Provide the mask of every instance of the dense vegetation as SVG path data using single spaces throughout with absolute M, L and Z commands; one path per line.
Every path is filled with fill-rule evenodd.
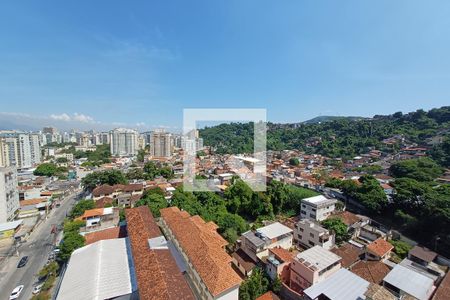
M 68 148 L 63 150 L 62 153 L 72 153 L 75 159 L 86 158 L 88 160 L 82 164 L 86 167 L 99 166 L 110 162 L 111 153 L 109 144 L 105 144 L 103 145 L 97 145 L 95 151 L 86 151 L 76 150 L 73 145 Z
M 56 164 L 52 163 L 44 163 L 40 165 L 34 170 L 33 174 L 36 176 L 44 176 L 48 177 L 57 176 L 62 178 L 63 174 L 67 172 L 67 168 L 63 167 L 58 167 Z
M 444 107 L 437 109 L 433 109 L 427 112 L 420 110 L 407 114 L 397 113 L 386 116 L 376 116 L 371 119 L 352 119 L 344 118 L 322 123 L 306 124 L 290 124 L 284 125 L 268 123 L 267 146 L 269 150 L 299 149 L 311 153 L 321 154 L 330 157 L 337 157 L 350 158 L 366 151 L 370 146 L 382 150 L 391 151 L 395 150 L 395 146 L 388 146 L 382 143 L 383 139 L 389 138 L 395 135 L 400 134 L 410 141 L 422 144 L 428 138 L 444 134 L 450 130 L 450 107 Z M 206 145 L 215 147 L 217 153 L 251 153 L 253 149 L 253 123 L 233 123 L 209 127 L 200 130 L 200 134 Z M 448 164 L 449 160 L 448 148 L 450 144 L 445 144 L 443 148 L 436 148 L 436 157 L 442 157 L 442 160 Z
M 128 182 L 126 177 L 121 171 L 117 170 L 109 170 L 103 171 L 93 172 L 87 175 L 82 179 L 81 183 L 83 187 L 87 190 L 93 190 L 96 186 L 104 184 L 114 185 L 117 184 L 125 184 Z

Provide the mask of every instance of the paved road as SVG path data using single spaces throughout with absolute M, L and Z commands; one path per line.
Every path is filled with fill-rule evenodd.
M 19 246 L 19 257 L 14 256 L 10 257 L 0 265 L 0 300 L 8 299 L 11 292 L 15 287 L 22 284 L 25 286 L 19 299 L 30 299 L 32 296 L 33 285 L 37 279 L 36 275 L 45 264 L 52 249 L 52 237 L 51 232 L 52 224 L 62 224 L 67 212 L 69 212 L 75 201 L 76 193 L 66 196 L 61 202 L 61 206 L 52 210 L 48 216 L 48 219 L 42 222 L 31 235 L 26 242 Z M 29 256 L 29 260 L 25 267 L 17 268 L 18 261 L 25 255 Z

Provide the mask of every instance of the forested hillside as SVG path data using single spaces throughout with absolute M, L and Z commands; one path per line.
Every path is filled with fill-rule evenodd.
M 300 123 L 292 124 L 268 124 L 267 143 L 268 150 L 299 149 L 311 153 L 321 154 L 330 157 L 338 157 L 349 158 L 360 153 L 367 151 L 368 147 L 375 147 L 380 150 L 389 151 L 396 150 L 390 145 L 386 145 L 383 140 L 400 134 L 409 141 L 418 144 L 424 144 L 427 139 L 439 135 L 448 136 L 450 131 L 450 106 L 425 111 L 419 110 L 406 114 L 400 112 L 385 116 L 375 116 L 370 119 L 354 119 L 344 118 L 323 123 L 309 124 Z M 233 123 L 209 127 L 200 130 L 200 134 L 206 145 L 215 147 L 217 153 L 250 153 L 253 149 L 253 123 Z M 446 160 L 445 156 L 439 159 Z

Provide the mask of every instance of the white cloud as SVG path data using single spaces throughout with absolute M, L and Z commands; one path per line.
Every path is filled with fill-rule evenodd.
M 61 121 L 70 121 L 71 119 L 71 118 L 68 114 L 64 113 L 58 115 L 56 114 L 51 114 L 50 117 L 51 119 Z
M 95 120 L 91 117 L 87 115 L 82 114 L 74 113 L 73 119 L 74 121 L 78 121 L 84 123 L 93 123 L 94 121 Z

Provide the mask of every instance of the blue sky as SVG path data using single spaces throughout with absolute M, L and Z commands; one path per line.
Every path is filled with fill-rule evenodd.
M 388 0 L 366 1 L 351 0 L 347 1 L 221 1 L 217 0 L 197 1 L 58 1 L 39 0 L 33 1 L 2 1 L 0 7 L 0 118 L 38 119 L 42 124 L 54 122 L 104 127 L 123 125 L 139 127 L 158 126 L 181 127 L 183 108 L 266 108 L 269 120 L 275 122 L 297 122 L 321 115 L 351 115 L 366 116 L 450 105 L 450 1 L 396 1 Z

